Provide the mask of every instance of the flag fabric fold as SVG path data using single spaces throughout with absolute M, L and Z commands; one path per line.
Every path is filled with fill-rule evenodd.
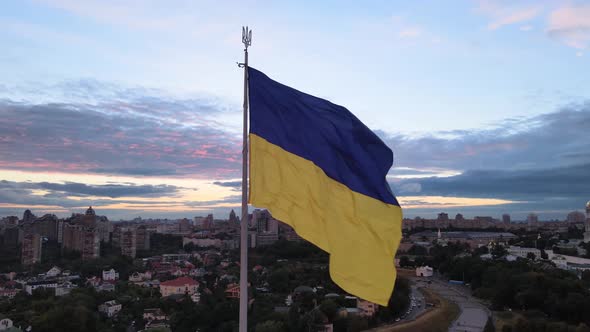
M 347 109 L 320 98 L 309 95 L 274 81 L 261 72 L 250 67 L 248 73 L 250 116 L 250 187 L 249 202 L 254 206 L 267 208 L 275 218 L 292 226 L 299 235 L 330 254 L 330 276 L 344 290 L 361 298 L 386 306 L 394 286 L 396 276 L 394 257 L 401 238 L 402 211 L 386 180 L 386 176 L 393 162 L 393 153 L 380 139 Z

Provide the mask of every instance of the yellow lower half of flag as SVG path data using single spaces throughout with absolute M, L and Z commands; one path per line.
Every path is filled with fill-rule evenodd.
M 250 134 L 250 203 L 256 207 L 267 208 L 275 218 L 292 226 L 299 235 L 330 254 L 330 274 L 335 283 L 346 291 L 363 299 L 386 306 L 394 286 L 396 276 L 394 257 L 401 238 L 401 228 L 402 214 L 401 208 L 353 191 L 344 185 L 327 176 L 322 169 L 310 161 L 283 149 L 254 134 Z

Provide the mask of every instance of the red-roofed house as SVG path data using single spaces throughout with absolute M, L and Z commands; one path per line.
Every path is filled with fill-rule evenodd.
M 240 293 L 240 289 L 239 285 L 235 283 L 230 283 L 232 284 L 228 284 L 225 291 L 226 298 L 239 298 Z
M 180 294 L 187 294 L 191 295 L 195 293 L 198 289 L 199 283 L 191 278 L 187 277 L 182 277 L 160 283 L 160 291 L 163 297 L 171 295 Z

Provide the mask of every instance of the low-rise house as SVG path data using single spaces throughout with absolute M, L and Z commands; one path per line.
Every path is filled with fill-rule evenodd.
M 228 284 L 225 291 L 226 298 L 232 298 L 236 299 L 240 297 L 240 289 L 239 285 L 235 283 L 230 283 L 232 284 Z
M 66 295 L 70 293 L 72 289 L 77 288 L 78 287 L 74 284 L 70 282 L 65 282 L 63 283 L 58 285 L 55 289 L 55 296 L 58 297 Z
M 0 298 L 7 298 L 11 299 L 15 297 L 18 292 L 20 292 L 20 290 L 18 289 L 10 289 L 2 288 L 4 289 L 0 289 Z
M 108 317 L 115 317 L 122 308 L 122 305 L 120 304 L 115 300 L 111 300 L 99 305 L 98 309 L 99 311 L 100 312 L 104 314 Z
M 433 268 L 428 266 L 420 266 L 422 267 L 417 267 L 415 272 L 417 277 L 432 277 L 433 275 Z
M 191 295 L 195 293 L 198 289 L 199 283 L 191 278 L 187 277 L 182 277 L 171 280 L 166 281 L 160 283 L 160 291 L 163 297 L 170 296 L 170 295 L 187 294 Z
M 55 266 L 52 267 L 52 268 L 45 273 L 45 276 L 49 278 L 53 278 L 58 276 L 61 275 L 62 271 L 59 267 Z
M 119 279 L 119 273 L 114 270 L 115 269 L 109 269 L 111 270 L 103 271 L 102 272 L 102 279 L 106 281 L 108 280 L 113 281 L 115 281 Z
M 197 269 L 192 269 L 189 273 L 190 276 L 198 277 L 202 277 L 207 273 L 206 269 L 202 268 L 195 268 Z
M 94 276 L 86 279 L 87 284 L 93 287 L 96 287 L 100 285 L 102 281 L 102 279 Z
M 115 284 L 113 283 L 108 282 L 104 282 L 94 287 L 98 292 L 114 292 L 116 289 Z
M 50 289 L 54 289 L 58 286 L 58 282 L 55 280 L 43 280 L 41 281 L 35 281 L 27 282 L 25 285 L 25 290 L 29 295 L 33 295 L 32 294 L 35 289 L 41 288 Z
M 152 277 L 152 273 L 149 271 L 143 273 L 141 272 L 135 272 L 129 276 L 129 281 L 132 282 L 141 282 L 146 280 L 150 280 Z
M 12 320 L 8 318 L 3 316 L 0 313 L 0 331 L 6 331 L 12 328 L 13 328 L 13 324 Z
M 368 301 L 360 299 L 357 299 L 357 307 L 360 311 L 360 315 L 363 317 L 373 317 L 376 313 L 378 309 L 378 304 Z
M 191 298 L 192 302 L 196 303 L 200 303 L 200 301 L 201 295 L 199 291 L 196 291 L 196 292 L 192 294 L 190 298 Z
M 148 309 L 145 309 L 143 313 L 143 318 L 145 321 L 162 320 L 167 320 L 168 318 L 166 314 L 159 308 L 152 308 Z

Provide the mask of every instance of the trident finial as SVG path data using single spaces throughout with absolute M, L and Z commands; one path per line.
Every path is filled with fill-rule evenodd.
M 252 38 L 252 30 L 249 30 L 248 26 L 244 27 L 242 27 L 242 41 L 245 46 L 246 50 L 251 44 Z

